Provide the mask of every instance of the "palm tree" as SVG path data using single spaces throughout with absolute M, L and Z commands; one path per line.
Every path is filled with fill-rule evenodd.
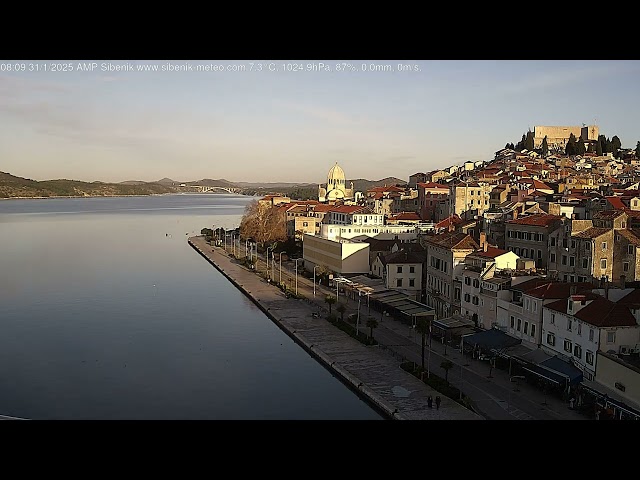
M 453 364 L 450 360 L 445 360 L 441 363 L 440 367 L 444 369 L 445 371 L 445 380 L 447 384 L 449 383 L 448 380 L 448 373 L 449 369 L 453 368 L 454 365 Z
M 341 317 L 341 321 L 344 321 L 344 314 L 346 311 L 346 307 L 344 303 L 340 303 L 336 308 L 336 310 L 340 313 Z
M 370 317 L 369 318 L 366 323 L 366 325 L 370 330 L 370 338 L 373 338 L 373 329 L 378 327 L 378 323 L 374 318 Z
M 422 334 L 421 343 L 421 364 L 423 371 L 425 367 L 425 355 L 426 335 L 429 330 L 429 323 L 427 319 L 422 316 L 418 321 L 416 325 L 417 331 Z
M 326 302 L 329 306 L 329 314 L 331 314 L 331 306 L 336 302 L 336 298 L 330 295 L 327 295 L 325 298 L 325 304 Z

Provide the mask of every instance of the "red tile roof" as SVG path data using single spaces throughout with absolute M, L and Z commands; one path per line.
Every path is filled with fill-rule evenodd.
M 499 249 L 500 248 L 488 247 L 486 251 L 481 251 L 474 253 L 475 256 L 489 258 L 495 258 L 508 253 L 510 251 Z
M 530 215 L 525 217 L 521 217 L 514 220 L 511 220 L 505 223 L 512 224 L 521 225 L 544 226 L 549 226 L 555 222 L 561 221 L 562 217 L 554 215 L 546 214 L 536 214 L 534 215 Z
M 572 237 L 579 238 L 596 238 L 606 233 L 610 232 L 611 229 L 607 228 L 597 227 L 590 227 L 585 230 L 575 234 L 572 234 Z
M 607 196 L 609 197 L 605 197 L 608 201 L 609 203 L 614 209 L 622 211 L 627 209 L 627 207 L 622 201 L 619 197 L 611 196 Z
M 462 250 L 473 250 L 479 247 L 477 243 L 469 235 L 462 232 L 447 232 L 424 238 L 426 242 L 442 248 Z
M 452 225 L 456 225 L 462 222 L 462 220 L 458 217 L 459 216 L 455 214 L 437 223 L 434 227 L 435 229 L 446 228 Z
M 413 212 L 404 212 L 397 214 L 390 217 L 390 220 L 394 220 L 398 221 L 402 220 L 413 221 L 421 221 L 421 218 L 417 213 Z
M 442 184 L 437 183 L 433 182 L 423 183 L 424 182 L 420 182 L 416 184 L 418 185 L 416 186 L 427 189 L 438 189 L 449 190 L 448 187 Z
M 587 296 L 589 303 L 578 311 L 574 316 L 588 324 L 598 327 L 606 327 L 633 326 L 637 325 L 636 319 L 631 313 L 628 306 L 612 302 L 601 296 L 592 294 Z M 563 299 L 546 305 L 546 307 L 567 314 L 567 300 Z
M 335 206 L 335 205 L 328 211 L 338 213 L 351 214 L 356 213 L 362 210 L 364 210 L 365 207 L 354 205 L 345 205 Z
M 533 182 L 534 188 L 538 189 L 542 189 L 553 190 L 552 188 L 540 181 L 534 179 Z
M 593 284 L 585 282 L 576 283 L 553 282 L 533 288 L 525 292 L 526 294 L 537 298 L 548 299 L 559 299 L 568 298 L 571 294 L 571 288 L 572 286 L 576 288 L 576 293 L 584 292 L 593 289 Z
M 602 210 L 594 213 L 592 217 L 594 219 L 614 219 L 620 216 L 626 212 L 619 210 Z

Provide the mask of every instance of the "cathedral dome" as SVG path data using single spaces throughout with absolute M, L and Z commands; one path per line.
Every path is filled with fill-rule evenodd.
M 341 167 L 336 162 L 334 166 L 329 170 L 328 175 L 328 179 L 336 179 L 345 180 L 345 174 Z

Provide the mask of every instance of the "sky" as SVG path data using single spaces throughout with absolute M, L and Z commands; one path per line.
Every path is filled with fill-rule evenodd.
M 63 60 L 57 61 L 15 60 L 0 62 L 0 171 L 37 180 L 65 178 L 77 180 L 115 182 L 130 180 L 154 181 L 166 177 L 182 182 L 207 178 L 233 181 L 323 183 L 335 161 L 344 169 L 347 179 L 396 177 L 408 181 L 409 175 L 472 161 L 489 160 L 508 142 L 516 143 L 534 125 L 579 125 L 596 123 L 606 137 L 619 136 L 624 148 L 634 148 L 640 139 L 640 61 L 569 61 L 445 60 L 421 61 L 399 60 L 265 60 L 217 61 Z

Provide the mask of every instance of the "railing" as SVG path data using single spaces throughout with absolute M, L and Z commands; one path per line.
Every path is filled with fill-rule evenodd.
M 497 306 L 498 308 L 502 308 L 506 310 L 511 311 L 522 314 L 523 312 L 523 308 L 522 306 L 517 304 L 518 303 L 509 302 L 504 300 L 498 299 L 497 302 Z

